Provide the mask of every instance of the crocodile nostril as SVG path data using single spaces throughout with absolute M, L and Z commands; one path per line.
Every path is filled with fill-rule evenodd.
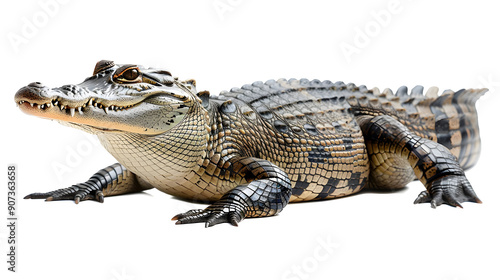
M 33 82 L 31 83 L 27 86 L 32 87 L 43 88 L 44 87 L 42 83 L 38 82 Z

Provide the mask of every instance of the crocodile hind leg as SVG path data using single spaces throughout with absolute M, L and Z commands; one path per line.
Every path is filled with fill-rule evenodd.
M 270 162 L 266 160 L 249 157 L 240 157 L 230 160 L 230 166 L 221 172 L 230 171 L 230 180 L 236 182 L 244 182 L 247 184 L 240 184 L 236 187 L 225 194 L 217 201 L 205 209 L 192 210 L 175 216 L 171 220 L 177 220 L 177 224 L 204 222 L 206 227 L 209 227 L 224 222 L 228 222 L 235 226 L 243 219 L 249 217 L 259 217 L 272 216 L 277 214 L 288 204 L 291 194 L 291 183 L 286 173 Z
M 416 178 L 422 182 L 427 190 L 421 193 L 414 203 L 430 202 L 433 208 L 444 203 L 452 206 L 461 207 L 461 202 L 467 201 L 481 203 L 466 177 L 456 158 L 447 148 L 440 144 L 418 136 L 392 117 L 384 115 L 375 117 L 371 116 L 359 116 L 357 120 L 363 132 L 370 159 L 370 186 L 375 188 L 388 189 L 401 188 Z
M 34 193 L 26 196 L 25 199 L 46 199 L 47 201 L 62 200 L 74 200 L 76 204 L 84 200 L 96 200 L 103 203 L 105 196 L 119 195 L 122 194 L 136 192 L 152 188 L 148 183 L 142 180 L 134 174 L 118 163 L 116 163 L 99 171 L 91 177 L 88 181 L 74 185 L 70 187 L 57 190 L 45 193 Z

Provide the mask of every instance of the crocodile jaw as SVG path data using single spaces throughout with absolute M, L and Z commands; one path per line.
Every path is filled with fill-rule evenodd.
M 25 113 L 43 118 L 57 120 L 64 124 L 82 126 L 95 132 L 125 132 L 152 135 L 161 134 L 181 121 L 187 111 L 188 107 L 181 101 L 168 96 L 164 96 L 152 90 L 141 95 L 118 95 L 113 99 L 104 99 L 102 95 L 77 86 L 65 86 L 72 89 L 71 93 L 59 89 L 50 89 L 38 83 L 32 83 L 20 89 L 15 96 L 15 101 L 21 110 Z M 156 99 L 160 96 L 171 103 L 159 105 Z

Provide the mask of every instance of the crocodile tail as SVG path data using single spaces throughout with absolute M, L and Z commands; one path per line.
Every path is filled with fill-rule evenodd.
M 475 106 L 476 102 L 488 89 L 464 89 L 457 91 L 446 90 L 439 95 L 437 87 L 430 87 L 424 95 L 422 86 L 416 86 L 409 92 L 407 86 L 402 86 L 394 94 L 391 89 L 386 89 L 382 92 L 375 88 L 357 98 L 353 104 L 361 114 L 372 114 L 369 112 L 381 110 L 385 114 L 391 115 L 397 119 L 418 135 L 435 141 L 447 147 L 457 158 L 461 166 L 465 169 L 470 168 L 477 162 L 481 148 L 477 112 Z M 377 105 L 370 101 L 370 95 L 374 95 L 383 104 Z
M 477 111 L 475 105 L 476 102 L 488 89 L 464 89 L 454 92 L 450 90 L 446 90 L 439 97 L 437 88 L 430 88 L 424 98 L 414 103 L 415 107 L 421 118 L 431 118 L 434 122 L 434 130 L 437 142 L 447 147 L 457 158 L 460 165 L 465 169 L 472 167 L 477 162 L 481 148 L 481 143 L 479 131 Z
M 400 87 L 395 93 L 390 89 L 386 89 L 381 92 L 378 88 L 368 90 L 363 86 L 354 89 L 355 93 L 347 99 L 351 107 L 351 111 L 356 115 L 375 115 L 384 114 L 391 115 L 419 136 L 435 141 L 447 147 L 457 158 L 460 165 L 465 169 L 472 167 L 478 160 L 481 147 L 477 112 L 475 106 L 476 101 L 489 90 L 485 89 L 464 89 L 457 91 L 446 90 L 439 96 L 437 87 L 430 87 L 424 95 L 422 86 L 416 86 L 409 92 L 406 86 Z

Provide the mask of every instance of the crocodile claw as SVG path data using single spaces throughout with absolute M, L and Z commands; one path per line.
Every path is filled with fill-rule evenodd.
M 205 222 L 205 227 L 211 227 L 218 224 L 227 222 L 234 226 L 238 226 L 238 224 L 245 216 L 244 212 L 236 209 L 231 208 L 227 207 L 222 208 L 218 207 L 209 207 L 203 210 L 201 209 L 191 210 L 177 215 L 172 218 L 173 221 L 177 221 L 176 224 L 185 224 L 194 223 Z
M 439 179 L 433 182 L 430 188 L 430 191 L 422 191 L 414 202 L 414 204 L 425 203 L 430 203 L 433 209 L 442 204 L 447 204 L 454 207 L 463 208 L 461 204 L 463 202 L 471 202 L 482 203 L 475 193 L 471 185 L 464 175 L 451 175 Z
M 70 200 L 74 200 L 77 205 L 80 201 L 89 200 L 95 200 L 99 202 L 104 202 L 104 196 L 102 191 L 94 191 L 83 185 L 79 184 L 66 188 L 60 189 L 53 191 L 45 193 L 33 193 L 28 195 L 23 198 L 26 199 L 45 199 L 45 201 Z

